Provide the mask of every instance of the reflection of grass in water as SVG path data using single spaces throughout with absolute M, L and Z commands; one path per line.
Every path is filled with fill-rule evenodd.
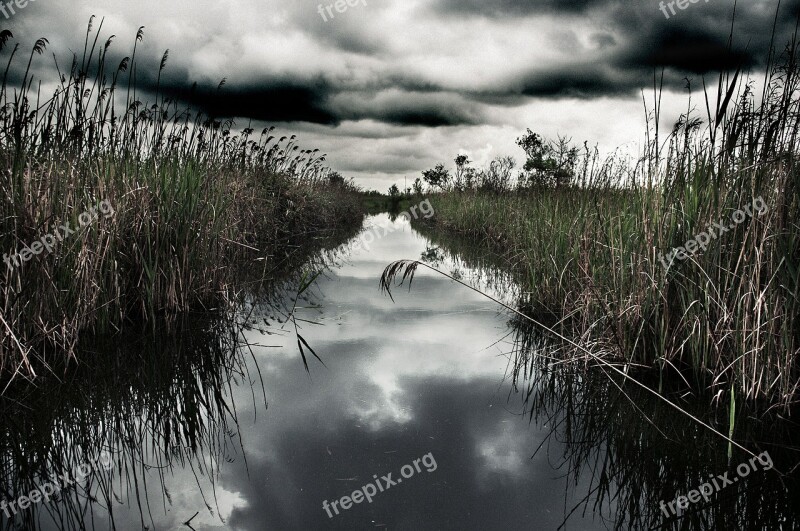
M 240 457 L 235 408 L 226 396 L 236 378 L 253 379 L 245 364 L 236 327 L 218 320 L 191 320 L 144 337 L 132 338 L 121 346 L 96 342 L 87 363 L 61 382 L 49 381 L 46 389 L 15 388 L 13 395 L 0 403 L 7 423 L 0 444 L 6 499 L 13 499 L 32 490 L 35 478 L 67 471 L 104 449 L 114 450 L 116 475 L 125 476 L 127 482 L 113 489 L 110 477 L 91 476 L 96 483 L 91 495 L 97 499 L 87 520 L 93 523 L 95 513 L 102 514 L 99 506 L 109 507 L 125 498 L 140 509 L 143 527 L 151 509 L 148 493 L 142 491 L 147 476 L 156 473 L 163 485 L 164 474 L 175 464 L 189 467 L 198 479 L 203 475 L 213 486 L 221 460 Z M 79 507 L 87 503 L 87 495 L 72 492 L 61 504 L 52 503 L 35 506 L 22 516 L 27 527 L 35 530 L 37 514 L 49 514 L 65 529 L 85 520 Z M 205 498 L 209 508 L 214 501 Z
M 755 472 L 713 495 L 709 503 L 691 504 L 685 516 L 667 518 L 661 510 L 659 501 L 669 502 L 706 482 L 712 474 L 715 478 L 751 457 L 737 451 L 729 461 L 724 442 L 641 390 L 611 375 L 552 363 L 537 352 L 548 347 L 535 332 L 523 327 L 517 330 L 514 382 L 521 391 L 531 422 L 551 429 L 540 450 L 549 452 L 553 447 L 574 485 L 580 480 L 588 482 L 588 489 L 581 501 L 565 509 L 565 523 L 572 515 L 594 510 L 614 529 L 765 529 L 794 528 L 800 521 L 796 500 L 800 493 L 797 477 L 781 477 L 775 470 Z M 797 463 L 796 426 L 768 421 L 756 422 L 742 411 L 740 419 L 746 431 L 740 435 L 748 446 L 768 450 L 776 469 L 788 470 Z M 725 426 L 727 415 L 704 403 L 688 410 L 699 418 L 714 418 L 713 425 Z
M 740 451 L 727 459 L 725 440 L 683 415 L 649 392 L 612 373 L 590 356 L 569 363 L 555 352 L 559 344 L 544 338 L 542 328 L 525 316 L 534 314 L 529 293 L 519 293 L 508 276 L 502 274 L 502 259 L 477 252 L 474 247 L 447 238 L 435 237 L 434 243 L 448 246 L 448 251 L 428 249 L 423 257 L 440 266 L 444 254 L 463 253 L 459 261 L 469 268 L 486 269 L 476 276 L 479 284 L 501 294 L 516 296 L 516 310 L 510 322 L 515 337 L 510 376 L 514 389 L 520 392 L 531 420 L 552 430 L 544 444 L 559 440 L 563 462 L 574 485 L 582 478 L 591 485 L 582 502 L 565 510 L 565 522 L 570 522 L 570 514 L 593 510 L 617 529 L 673 528 L 678 529 L 776 529 L 781 522 L 790 526 L 800 522 L 794 500 L 800 491 L 796 478 L 781 478 L 775 471 L 755 473 L 714 495 L 709 505 L 693 504 L 687 517 L 667 521 L 658 502 L 669 502 L 706 482 L 710 474 L 719 475 L 751 457 Z M 747 410 L 737 412 L 738 440 L 751 449 L 769 450 L 777 470 L 790 471 L 796 464 L 800 448 L 793 440 L 794 425 L 782 419 L 755 421 Z M 662 389 L 666 396 L 696 419 L 704 419 L 719 432 L 730 422 L 725 411 L 713 407 L 706 401 L 687 404 L 674 389 Z M 387 268 L 381 281 L 385 290 L 412 270 L 393 264 Z M 646 379 L 653 375 L 631 373 L 651 390 L 660 384 Z M 545 314 L 539 320 L 554 326 Z
M 561 363 L 553 354 L 553 343 L 543 338 L 541 330 L 525 319 L 514 317 L 512 321 L 514 336 L 512 382 L 523 398 L 527 413 L 534 424 L 550 427 L 550 433 L 540 448 L 549 453 L 551 443 L 563 453 L 559 457 L 576 485 L 580 478 L 589 483 L 588 491 L 579 503 L 566 509 L 565 520 L 586 510 L 596 512 L 616 529 L 778 529 L 781 523 L 789 528 L 800 523 L 800 509 L 795 502 L 800 490 L 797 477 L 781 477 L 776 470 L 790 471 L 797 464 L 800 447 L 796 441 L 796 426 L 784 419 L 755 420 L 747 410 L 736 414 L 742 430 L 739 439 L 746 447 L 768 450 L 775 463 L 775 470 L 754 472 L 712 496 L 710 503 L 691 504 L 684 517 L 668 519 L 661 510 L 659 501 L 669 502 L 706 482 L 711 474 L 715 477 L 750 459 L 749 455 L 737 451 L 728 459 L 725 441 L 692 422 L 644 390 L 600 369 Z M 727 413 L 701 400 L 688 404 L 679 398 L 680 392 L 666 391 L 669 396 L 697 418 L 710 419 L 709 424 L 723 428 L 728 422 Z
M 83 364 L 75 369 L 54 368 L 65 377 L 45 376 L 32 385 L 16 382 L 0 404 L 4 428 L 0 433 L 0 464 L 3 480 L 1 497 L 12 501 L 52 475 L 64 473 L 105 449 L 114 451 L 114 468 L 110 474 L 101 470 L 90 476 L 90 489 L 70 492 L 58 502 L 36 504 L 16 517 L 27 529 L 40 529 L 39 519 L 55 521 L 59 529 L 91 528 L 108 515 L 107 508 L 126 502 L 139 512 L 142 526 L 153 526 L 153 512 L 171 503 L 170 494 L 165 488 L 165 477 L 175 468 L 187 468 L 196 478 L 197 486 L 210 513 L 217 513 L 215 487 L 223 462 L 246 458 L 238 432 L 236 405 L 231 401 L 233 387 L 239 382 L 257 386 L 261 376 L 256 363 L 247 363 L 249 348 L 242 333 L 247 330 L 269 331 L 269 327 L 291 319 L 292 304 L 299 298 L 309 300 L 313 295 L 310 284 L 298 298 L 297 275 L 285 279 L 268 284 L 256 280 L 243 282 L 249 290 L 240 294 L 236 311 L 221 312 L 216 316 L 186 316 L 147 334 L 129 333 L 112 339 L 86 338 L 80 346 Z M 338 250 L 301 254 L 307 268 L 319 272 L 338 256 Z M 160 501 L 147 491 L 146 479 L 155 476 L 161 485 Z M 266 403 L 266 390 L 253 387 L 253 401 Z M 287 274 L 272 270 L 255 274 L 259 278 Z M 15 527 L 2 515 L 6 530 Z M 183 522 L 193 514 L 177 515 Z
M 414 230 L 424 236 L 430 243 L 420 257 L 421 261 L 439 269 L 445 264 L 452 263 L 451 272 L 460 279 L 466 279 L 471 285 L 483 290 L 490 290 L 498 294 L 504 301 L 514 301 L 519 295 L 519 286 L 514 282 L 513 277 L 507 270 L 508 263 L 502 257 L 467 240 L 434 230 L 426 222 L 414 222 Z

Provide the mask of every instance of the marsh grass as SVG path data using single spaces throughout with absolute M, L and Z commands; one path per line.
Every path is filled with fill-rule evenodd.
M 53 371 L 31 382 L 15 379 L 0 403 L 0 498 L 13 501 L 54 475 L 66 472 L 106 449 L 114 458 L 110 471 L 96 470 L 82 487 L 72 488 L 49 503 L 34 504 L 9 520 L 0 511 L 0 529 L 10 529 L 62 529 L 120 528 L 114 517 L 123 514 L 122 521 L 139 518 L 142 529 L 154 529 L 168 511 L 189 510 L 175 502 L 167 484 L 175 485 L 174 476 L 184 471 L 193 475 L 203 503 L 176 518 L 191 519 L 194 509 L 219 515 L 217 492 L 223 467 L 237 460 L 249 474 L 247 456 L 240 432 L 240 405 L 234 399 L 238 389 L 252 395 L 253 415 L 268 407 L 267 394 L 252 346 L 261 346 L 259 338 L 282 333 L 282 325 L 291 326 L 298 301 L 313 305 L 318 298 L 313 279 L 343 258 L 344 247 L 336 247 L 333 238 L 321 245 L 308 245 L 294 263 L 302 261 L 307 274 L 293 265 L 269 271 L 271 283 L 255 277 L 234 307 L 212 312 L 183 313 L 171 320 L 160 320 L 152 330 L 125 330 L 115 336 L 83 333 L 76 348 L 82 363 L 74 367 L 65 359 L 58 359 Z
M 706 127 L 693 110 L 692 101 L 666 140 L 658 139 L 659 99 L 657 92 L 648 127 L 648 143 L 642 158 L 633 165 L 617 158 L 601 161 L 588 152 L 576 185 L 555 188 L 523 187 L 492 193 L 467 190 L 433 195 L 435 229 L 463 237 L 501 254 L 525 292 L 527 315 L 551 315 L 557 331 L 613 361 L 654 368 L 665 379 L 680 378 L 697 393 L 707 393 L 727 408 L 731 398 L 787 407 L 797 403 L 800 383 L 800 194 L 800 172 L 798 168 L 800 114 L 798 51 L 795 39 L 769 68 L 763 94 L 754 94 L 754 85 L 739 72 L 720 77 L 716 109 L 706 106 Z M 751 217 L 715 240 L 705 250 L 666 269 L 658 258 L 743 208 L 761 196 L 768 207 L 765 215 Z M 574 347 L 566 357 L 585 358 L 585 353 Z
M 795 501 L 799 487 L 797 425 L 778 412 L 765 413 L 742 403 L 733 413 L 735 421 L 731 422 L 731 411 L 691 397 L 682 378 L 668 379 L 660 386 L 661 399 L 650 390 L 659 388 L 659 373 L 629 366 L 627 371 L 648 389 L 641 387 L 588 356 L 575 357 L 575 348 L 565 345 L 527 316 L 534 315 L 529 293 L 521 292 L 519 282 L 508 273 L 507 258 L 476 246 L 470 240 L 421 224 L 416 228 L 434 244 L 424 254 L 423 263 L 440 269 L 450 263 L 451 275 L 511 306 L 508 336 L 503 340 L 510 343 L 507 382 L 510 388 L 507 407 L 518 412 L 546 435 L 538 446 L 531 449 L 535 458 L 544 453 L 556 469 L 571 480 L 565 496 L 563 529 L 570 529 L 577 520 L 591 512 L 610 529 L 761 529 L 792 528 L 800 519 Z M 725 450 L 729 443 L 718 434 L 729 434 L 729 426 L 736 425 L 735 440 L 752 452 L 768 451 L 774 462 L 774 469 L 751 474 L 736 485 L 715 493 L 709 503 L 696 503 L 678 517 L 664 514 L 659 505 L 696 488 L 711 476 L 715 477 L 752 458 L 749 453 L 733 447 L 730 457 Z M 408 269 L 395 262 L 382 279 L 392 290 Z M 544 314 L 535 319 L 549 328 L 559 328 L 552 315 Z M 687 422 L 687 417 L 704 420 L 715 432 L 696 422 Z M 686 441 L 691 441 L 691 451 L 686 452 Z
M 214 488 L 222 462 L 244 458 L 239 437 L 236 409 L 229 396 L 229 388 L 237 379 L 257 380 L 257 375 L 249 373 L 237 328 L 222 319 L 186 318 L 147 335 L 126 335 L 112 342 L 102 338 L 81 341 L 80 353 L 88 361 L 61 381 L 50 375 L 42 375 L 43 388 L 16 381 L 0 404 L 4 426 L 14 427 L 0 434 L 0 466 L 3 478 L 2 497 L 10 501 L 26 494 L 55 474 L 65 473 L 105 450 L 114 457 L 111 471 L 95 470 L 85 484 L 65 490 L 51 503 L 34 504 L 11 520 L 0 515 L 7 529 L 43 529 L 51 520 L 64 529 L 90 529 L 107 518 L 113 526 L 114 508 L 124 502 L 140 514 L 142 529 L 153 526 L 150 513 L 171 502 L 163 482 L 175 465 L 192 470 L 209 507 L 217 511 Z M 147 492 L 147 485 L 161 484 L 162 492 Z
M 14 253 L 64 222 L 76 225 L 77 215 L 107 199 L 117 213 L 64 241 L 52 254 L 37 256 L 20 267 L 3 267 L 0 284 L 0 374 L 31 378 L 61 358 L 74 358 L 81 331 L 116 332 L 132 322 L 148 322 L 189 310 L 216 308 L 237 295 L 236 278 L 245 270 L 266 270 L 283 261 L 297 245 L 361 222 L 362 209 L 352 185 L 331 180 L 320 151 L 299 148 L 296 137 L 278 136 L 271 127 L 258 133 L 249 126 L 236 135 L 233 122 L 197 113 L 159 92 L 160 79 L 169 57 L 166 51 L 157 69 L 155 92 L 148 93 L 136 87 L 137 47 L 145 35 L 142 27 L 136 34 L 130 55 L 111 65 L 112 37 L 101 42 L 102 22 L 95 32 L 89 23 L 82 57 L 75 56 L 67 69 L 56 61 L 59 77 L 54 84 L 32 78 L 33 64 L 47 51 L 48 41 L 40 38 L 26 56 L 7 30 L 0 34 L 2 54 L 8 61 L 0 96 L 0 252 Z
M 688 423 L 672 409 L 643 390 L 627 385 L 621 378 L 598 371 L 577 370 L 572 366 L 551 362 L 547 357 L 553 351 L 539 331 L 524 326 L 518 329 L 515 338 L 516 366 L 528 365 L 530 371 L 515 374 L 513 381 L 519 387 L 527 416 L 536 427 L 547 428 L 548 435 L 536 450 L 561 463 L 560 470 L 571 479 L 572 485 L 586 485 L 578 502 L 564 507 L 564 529 L 569 529 L 573 519 L 586 512 L 595 512 L 609 529 L 671 529 L 678 530 L 731 529 L 792 529 L 800 520 L 796 498 L 800 485 L 797 474 L 783 475 L 777 471 L 790 472 L 797 464 L 797 425 L 784 418 L 768 416 L 756 421 L 750 411 L 739 412 L 741 424 L 748 428 L 738 435 L 743 444 L 760 452 L 767 451 L 774 462 L 774 469 L 754 472 L 733 485 L 714 493 L 708 502 L 701 500 L 677 516 L 663 513 L 660 501 L 669 502 L 727 471 L 735 478 L 735 466 L 749 460 L 751 456 L 737 451 L 729 458 L 720 439 L 694 423 Z M 694 401 L 689 412 L 723 430 L 728 422 L 727 414 L 707 402 Z M 680 394 L 665 388 L 663 392 L 680 401 Z M 686 441 L 691 441 L 691 451 L 687 451 Z

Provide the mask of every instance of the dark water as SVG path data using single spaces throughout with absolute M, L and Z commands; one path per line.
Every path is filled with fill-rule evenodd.
M 734 438 L 764 457 L 743 477 L 669 518 L 659 502 L 669 502 L 720 475 L 736 476 L 736 466 L 751 459 L 713 434 L 646 393 L 598 371 L 586 371 L 552 363 L 546 341 L 533 329 L 490 301 L 444 277 L 420 268 L 410 291 L 396 288 L 393 301 L 378 291 L 378 277 L 392 260 L 424 256 L 442 269 L 514 305 L 526 297 L 478 253 L 426 239 L 402 220 L 380 215 L 366 221 L 395 229 L 375 239 L 369 250 L 348 248 L 313 259 L 305 275 L 279 284 L 241 304 L 238 312 L 219 319 L 190 319 L 170 327 L 87 348 L 93 363 L 38 388 L 19 388 L 3 403 L 2 462 L 3 497 L 9 502 L 60 475 L 75 477 L 74 467 L 85 464 L 87 477 L 10 518 L 0 514 L 7 529 L 157 529 L 161 530 L 408 529 L 794 529 L 798 526 L 799 491 L 789 472 L 800 459 L 795 442 L 798 428 L 790 421 L 738 411 Z M 710 408 L 707 399 L 686 399 L 682 406 L 726 434 L 730 423 L 726 407 Z M 322 273 L 295 301 L 293 297 L 317 271 Z M 341 498 L 357 491 L 355 504 L 343 509 Z

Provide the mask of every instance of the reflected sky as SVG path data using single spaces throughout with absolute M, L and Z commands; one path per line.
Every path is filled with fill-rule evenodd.
M 227 466 L 222 485 L 242 497 L 243 504 L 234 508 L 226 524 L 232 529 L 556 529 L 575 503 L 575 487 L 545 451 L 532 456 L 549 430 L 530 425 L 513 399 L 509 403 L 506 378 L 508 317 L 481 296 L 434 273 L 420 270 L 409 293 L 404 287 L 394 292 L 395 303 L 378 291 L 378 279 L 386 264 L 400 258 L 419 258 L 428 243 L 401 218 L 393 222 L 386 215 L 373 217 L 366 223 L 390 226 L 395 230 L 372 243 L 369 250 L 356 250 L 346 263 L 318 282 L 318 308 L 303 309 L 303 317 L 326 326 L 304 325 L 301 333 L 326 364 L 326 368 L 314 360 L 307 376 L 288 335 L 283 349 L 264 348 L 255 352 L 264 376 L 269 408 L 259 422 L 241 426 L 249 467 L 249 478 L 241 467 Z M 434 472 L 423 472 L 330 519 L 321 504 L 350 494 L 377 476 L 392 472 L 396 479 L 402 466 L 431 452 L 438 466 Z M 597 518 L 590 515 L 572 529 L 604 529 Z M 248 391 L 242 389 L 236 404 L 245 404 Z M 256 413 L 244 408 L 243 419 Z
M 418 269 L 410 293 L 406 286 L 393 289 L 394 301 L 379 291 L 380 274 L 391 261 L 437 255 L 437 267 L 514 305 L 520 294 L 490 262 L 453 254 L 449 246 L 438 251 L 403 218 L 383 215 L 367 218 L 365 229 L 378 235 L 367 249 L 351 244 L 347 256 L 323 250 L 300 271 L 262 292 L 275 295 L 265 300 L 253 294 L 235 319 L 207 316 L 148 333 L 130 333 L 92 347 L 98 356 L 61 380 L 23 389 L 0 404 L 0 486 L 7 501 L 29 492 L 33 484 L 84 462 L 83 457 L 107 449 L 115 455 L 112 471 L 92 475 L 78 489 L 64 490 L 65 498 L 37 504 L 12 524 L 0 511 L 0 530 L 156 529 L 167 530 L 419 529 L 423 530 L 552 529 L 577 530 L 647 528 L 700 529 L 791 529 L 799 521 L 796 480 L 773 473 L 753 474 L 678 518 L 665 517 L 659 505 L 746 460 L 741 454 L 726 458 L 726 443 L 637 387 L 621 387 L 601 372 L 548 367 L 547 357 L 527 358 L 550 348 L 539 336 L 479 294 L 425 268 Z M 797 470 L 796 423 L 757 420 L 745 409 L 737 413 L 737 439 L 760 452 L 768 448 L 778 470 Z M 398 483 L 345 510 L 323 508 L 388 474 Z M 690 412 L 721 429 L 729 415 L 701 400 L 684 402 Z M 294 305 L 299 285 L 321 267 L 324 272 Z M 420 470 L 400 481 L 400 470 L 425 456 Z M 307 372 L 298 345 L 297 330 L 321 361 L 306 350 Z M 513 361 L 526 367 L 515 391 Z M 295 321 L 285 318 L 294 307 Z
M 145 525 L 168 530 L 194 530 L 387 529 L 556 529 L 591 488 L 584 478 L 577 479 L 561 466 L 562 449 L 555 442 L 535 452 L 550 432 L 549 426 L 529 422 L 520 397 L 509 390 L 509 316 L 478 294 L 430 271 L 419 269 L 410 292 L 404 287 L 394 290 L 394 301 L 379 292 L 378 279 L 387 264 L 401 258 L 418 259 L 430 244 L 401 217 L 392 222 L 386 214 L 366 219 L 367 230 L 381 225 L 393 229 L 372 242 L 369 249 L 357 248 L 339 265 L 321 275 L 297 314 L 301 334 L 325 364 L 308 355 L 309 373 L 304 369 L 292 325 L 274 325 L 266 335 L 255 329 L 244 333 L 254 352 L 250 363 L 264 381 L 242 378 L 230 389 L 239 425 L 230 442 L 219 447 L 219 473 L 203 476 L 179 464 L 166 470 L 149 469 L 141 493 Z M 396 480 L 402 467 L 427 454 L 432 454 L 437 469 L 428 472 L 426 468 L 381 493 L 330 518 L 322 507 L 391 472 Z M 116 529 L 141 529 L 142 523 L 135 494 L 122 489 L 113 510 Z M 565 529 L 606 529 L 601 516 L 581 509 L 571 515 Z M 109 519 L 96 507 L 95 521 L 106 525 Z M 273 321 L 270 310 L 251 319 Z M 604 506 L 602 514 L 614 513 L 613 507 Z M 210 462 L 213 451 L 200 458 Z M 445 261 L 443 270 L 457 266 Z

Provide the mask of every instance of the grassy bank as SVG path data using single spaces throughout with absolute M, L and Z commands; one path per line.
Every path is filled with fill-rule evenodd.
M 295 137 L 279 137 L 272 127 L 258 133 L 249 127 L 236 134 L 233 123 L 195 113 L 155 90 L 148 101 L 141 101 L 135 82 L 137 44 L 143 39 L 142 30 L 136 35 L 131 54 L 116 65 L 108 62 L 111 39 L 103 43 L 89 25 L 85 49 L 46 97 L 31 76 L 31 63 L 46 51 L 48 41 L 39 39 L 29 54 L 17 45 L 11 48 L 9 31 L 0 36 L 9 65 L 0 94 L 0 162 L 4 165 L 0 180 L 0 249 L 10 257 L 0 277 L 0 373 L 32 376 L 56 357 L 72 356 L 81 331 L 115 331 L 134 321 L 147 321 L 193 309 L 211 309 L 237 297 L 243 288 L 236 281 L 243 276 L 268 278 L 272 270 L 284 267 L 293 250 L 330 233 L 360 226 L 364 210 L 352 185 L 330 178 L 321 153 L 299 148 Z M 166 52 L 160 65 L 154 65 L 153 78 L 159 79 L 168 61 Z M 15 87 L 7 86 L 7 79 L 19 79 Z M 51 244 L 43 250 L 37 241 Z
M 561 182 L 564 169 L 535 159 L 515 183 L 491 177 L 498 172 L 491 168 L 465 186 L 463 181 L 431 199 L 436 211 L 434 229 L 477 242 L 501 255 L 526 292 L 524 306 L 529 315 L 550 315 L 560 332 L 609 359 L 656 368 L 663 378 L 682 378 L 694 390 L 708 390 L 726 404 L 737 397 L 787 406 L 797 402 L 800 377 L 800 173 L 798 168 L 800 115 L 796 45 L 792 44 L 772 69 L 763 94 L 755 94 L 738 74 L 721 78 L 718 107 L 709 109 L 705 127 L 692 111 L 681 117 L 668 139 L 660 139 L 651 126 L 646 152 L 635 165 L 615 159 L 600 161 L 589 152 L 569 167 L 568 183 Z M 687 254 L 669 258 L 670 251 L 697 240 Z M 716 237 L 703 238 L 714 229 Z M 732 227 L 723 231 L 715 223 Z M 584 356 L 573 349 L 572 356 Z

